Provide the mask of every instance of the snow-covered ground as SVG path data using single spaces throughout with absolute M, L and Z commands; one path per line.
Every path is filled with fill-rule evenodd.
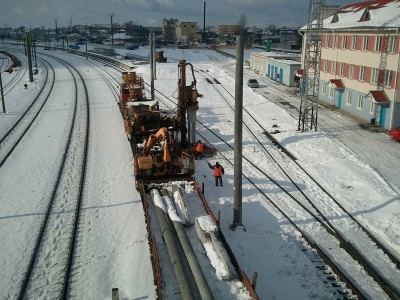
M 72 274 L 72 299 L 111 299 L 111 288 L 118 287 L 122 299 L 154 299 L 155 295 L 144 220 L 139 194 L 134 189 L 132 157 L 115 97 L 102 77 L 91 67 L 92 61 L 55 51 L 51 52 L 76 66 L 88 83 L 91 124 L 89 147 L 89 166 L 85 183 L 85 199 L 83 206 L 82 229 L 78 235 L 80 248 Z M 247 69 L 244 76 L 258 78 L 262 87 L 256 91 L 244 86 L 244 107 L 268 130 L 274 130 L 278 126 L 280 133 L 273 135 L 297 158 L 299 163 L 310 173 L 362 223 L 400 258 L 400 242 L 398 229 L 400 225 L 400 185 L 398 179 L 400 143 L 394 142 L 387 134 L 370 132 L 359 128 L 356 121 L 335 111 L 321 108 L 319 132 L 297 133 L 297 118 L 279 104 L 278 98 L 286 98 L 297 107 L 297 101 L 291 91 Z M 229 226 L 233 220 L 233 167 L 219 154 L 196 162 L 196 177 L 199 183 L 205 182 L 205 195 L 214 213 L 221 212 L 221 226 L 243 270 L 251 277 L 254 271 L 259 273 L 256 290 L 261 299 L 288 299 L 337 298 L 334 289 L 309 256 L 303 252 L 303 243 L 293 227 L 247 180 L 243 179 L 243 224 L 246 230 L 230 231 Z M 47 200 L 58 158 L 63 129 L 58 127 L 68 120 L 70 103 L 74 89 L 70 76 L 61 65 L 52 60 L 55 67 L 56 87 L 51 99 L 31 129 L 31 133 L 0 169 L 0 264 L 2 268 L 0 283 L 0 298 L 14 298 L 36 234 L 35 230 L 43 212 L 42 204 Z M 169 62 L 157 65 L 156 88 L 172 98 L 176 95 L 178 77 L 176 60 L 185 59 L 217 79 L 234 95 L 234 61 L 210 50 L 164 49 Z M 233 146 L 233 113 L 203 76 L 196 74 L 198 92 L 203 94 L 197 116 L 200 121 L 214 130 Z M 26 90 L 21 83 L 6 95 L 7 114 L 0 115 L 0 137 L 36 95 L 44 81 L 45 73 L 39 63 L 39 73 Z M 260 152 L 251 136 L 244 130 L 243 154 L 278 181 L 285 182 L 270 158 Z M 274 201 L 285 203 L 281 195 L 264 176 L 254 171 L 248 163 L 244 162 L 243 174 L 262 185 Z M 206 162 L 218 161 L 225 167 L 224 187 L 215 187 L 213 175 Z M 208 140 L 226 157 L 233 158 L 233 151 L 214 139 L 207 129 L 199 125 L 196 131 Z M 149 83 L 150 75 L 149 65 L 138 65 L 136 69 Z M 217 293 L 220 299 L 242 299 L 246 296 Z M 148 47 L 136 51 L 118 50 L 122 54 L 129 52 L 147 56 Z M 20 71 L 2 75 L 4 85 Z M 300 178 L 303 189 L 308 190 L 308 179 Z M 166 294 L 164 299 L 176 299 L 176 295 Z M 119 73 L 110 71 L 119 82 Z M 253 124 L 262 140 L 262 131 Z M 26 74 L 22 83 L 29 82 Z

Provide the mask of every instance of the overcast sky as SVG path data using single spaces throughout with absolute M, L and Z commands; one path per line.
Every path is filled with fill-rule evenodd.
M 0 6 L 0 27 L 14 27 L 24 26 L 31 28 L 44 26 L 48 28 L 55 28 L 55 19 L 57 19 L 59 27 L 68 26 L 72 17 L 72 25 L 85 24 L 110 24 L 110 14 L 113 14 L 113 22 L 121 24 L 130 21 L 145 26 L 161 26 L 163 18 L 175 18 L 182 21 L 192 21 L 197 22 L 198 26 L 203 27 L 203 9 L 204 1 L 192 0 L 66 0 L 23 0 L 13 1 L 3 0 Z M 242 13 L 246 16 L 248 27 L 255 26 L 264 28 L 271 24 L 290 27 L 295 26 L 303 26 L 307 20 L 309 0 L 215 0 L 206 2 L 206 26 L 210 25 L 214 26 L 220 24 L 237 24 Z M 345 5 L 363 1 L 338 0 L 325 2 L 329 5 Z

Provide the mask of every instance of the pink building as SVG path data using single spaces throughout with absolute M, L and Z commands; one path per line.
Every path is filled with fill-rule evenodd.
M 400 41 L 400 0 L 377 0 L 348 5 L 340 9 L 333 15 L 323 20 L 323 30 L 320 69 L 320 86 L 319 97 L 320 101 L 332 104 L 366 121 L 377 124 L 387 129 L 400 126 L 400 86 L 398 77 L 400 65 L 399 45 Z M 300 30 L 305 30 L 305 26 Z

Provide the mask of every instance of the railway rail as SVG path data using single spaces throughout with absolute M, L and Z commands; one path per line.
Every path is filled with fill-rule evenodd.
M 55 80 L 55 73 L 53 67 L 47 63 L 43 59 L 43 65 L 46 71 L 46 77 L 42 87 L 39 91 L 38 94 L 24 112 L 22 112 L 18 118 L 16 118 L 13 124 L 4 134 L 0 139 L 0 167 L 4 164 L 7 159 L 12 153 L 29 130 L 29 129 L 42 111 L 50 96 L 53 91 Z M 50 82 L 50 84 L 46 83 Z
M 341 205 L 339 201 L 335 198 L 309 174 L 283 146 L 278 143 L 268 131 L 264 129 L 256 119 L 252 118 L 250 113 L 245 108 L 245 111 L 252 119 L 263 131 L 266 136 L 284 153 L 289 157 L 291 162 L 295 164 L 295 168 L 289 167 L 292 171 L 296 169 L 295 173 L 299 175 L 299 170 L 315 183 L 329 200 L 328 205 L 332 205 L 332 203 L 340 209 L 342 214 L 346 215 L 346 219 L 354 222 L 353 231 L 361 229 L 363 233 L 355 244 L 353 241 L 348 241 L 348 236 L 335 224 L 330 221 L 330 217 L 326 216 L 326 211 L 317 207 L 317 204 L 312 200 L 313 196 L 307 196 L 296 183 L 297 180 L 293 179 L 286 170 L 288 161 L 284 159 L 278 154 L 268 149 L 264 142 L 259 139 L 253 129 L 245 123 L 244 125 L 263 150 L 277 165 L 282 172 L 291 182 L 296 188 L 301 195 L 293 196 L 293 191 L 283 186 L 276 180 L 271 177 L 266 171 L 262 170 L 249 159 L 245 157 L 244 158 L 250 165 L 286 193 L 285 194 L 299 205 L 308 214 L 308 218 L 313 218 L 326 232 L 327 236 L 329 235 L 334 238 L 331 243 L 332 247 L 344 248 L 347 253 L 352 259 L 356 260 L 391 299 L 399 299 L 400 295 L 399 286 L 395 279 L 388 279 L 388 274 L 373 264 L 373 260 L 381 258 L 383 254 L 388 265 L 392 263 L 396 266 L 394 276 L 397 277 L 400 264 L 398 258 L 366 228 Z M 268 196 L 268 189 L 252 182 L 251 177 L 244 175 L 264 196 L 268 200 L 279 210 L 302 235 L 309 245 L 313 247 L 338 276 L 352 290 L 353 294 L 361 298 L 368 297 L 363 288 L 359 283 L 355 282 L 348 270 L 344 270 L 343 266 L 323 247 L 305 230 L 300 227 L 287 213 Z M 212 131 L 206 124 L 199 122 L 211 136 L 212 138 L 202 135 L 204 140 L 216 139 L 223 143 L 229 149 L 234 149 L 224 139 Z M 376 256 L 370 260 L 362 250 L 366 248 L 369 250 L 372 248 L 378 248 Z M 230 92 L 225 89 L 222 93 L 216 88 L 220 94 L 222 99 L 233 109 L 231 102 L 222 94 Z M 217 80 L 213 79 L 217 86 L 222 86 Z M 210 78 L 207 79 L 210 84 L 214 84 Z M 229 157 L 225 157 L 229 162 L 233 164 Z M 163 95 L 170 101 L 170 97 Z M 27 284 L 31 279 L 25 280 Z M 26 288 L 22 294 L 25 295 Z M 83 190 L 82 186 L 78 189 Z M 83 181 L 84 175 L 81 176 Z M 220 155 L 224 156 L 221 152 Z
M 89 102 L 87 89 L 81 74 L 71 65 L 55 57 L 51 57 L 66 67 L 70 72 L 74 82 L 75 90 L 74 106 L 70 122 L 62 159 L 58 168 L 57 176 L 40 225 L 36 240 L 17 298 L 43 297 L 57 299 L 67 299 L 69 281 L 76 237 L 83 193 L 89 134 Z
M 324 214 L 324 212 L 315 205 L 309 196 L 305 195 L 289 174 L 284 169 L 282 165 L 288 162 L 279 162 L 270 152 L 247 125 L 243 124 L 272 160 L 277 164 L 282 171 L 306 200 L 309 205 L 303 204 L 299 197 L 293 196 L 291 191 L 281 185 L 264 171 L 259 169 L 250 159 L 244 157 L 244 159 L 287 194 L 292 199 L 305 210 L 333 237 L 338 241 L 339 248 L 344 248 L 349 256 L 356 261 L 358 265 L 363 267 L 366 271 L 379 285 L 391 299 L 396 299 L 400 296 L 397 286 L 396 275 L 390 274 L 394 269 L 389 267 L 392 263 L 397 266 L 395 273 L 398 272 L 398 261 L 395 255 L 375 237 L 355 218 L 323 187 L 303 168 L 297 163 L 295 158 L 289 152 L 283 151 L 298 167 L 301 170 L 345 213 L 352 222 L 357 223 L 353 227 L 353 231 L 357 232 L 356 226 L 362 230 L 366 235 L 358 239 L 357 243 L 364 242 L 361 246 L 353 243 L 353 241 L 348 241 L 349 237 L 343 234 L 337 225 L 332 224 Z M 308 244 L 313 246 L 324 260 L 347 286 L 352 290 L 353 294 L 359 297 L 369 297 L 363 292 L 363 288 L 348 274 L 348 270 L 343 270 L 341 264 L 337 263 L 331 254 L 327 254 L 309 234 L 296 225 L 295 227 L 300 231 L 303 237 L 307 240 Z M 382 260 L 383 258 L 391 271 L 386 272 L 373 264 L 376 259 Z M 203 126 L 229 148 L 233 150 L 232 146 L 226 142 L 203 123 L 198 121 Z M 367 254 L 361 252 L 365 249 L 371 250 L 371 247 L 377 249 L 375 256 L 369 258 Z M 278 145 L 279 150 L 285 149 L 273 137 L 273 144 Z M 272 201 L 270 197 L 258 187 L 256 188 L 270 201 Z M 233 110 L 233 107 L 224 96 L 221 92 L 220 95 Z M 252 118 L 262 129 L 267 135 L 271 135 L 253 118 Z M 284 215 L 288 216 L 282 209 L 278 208 Z M 289 218 L 290 222 L 295 225 L 295 221 Z M 168 96 L 164 95 L 167 100 L 172 101 Z M 203 139 L 208 140 L 203 134 Z

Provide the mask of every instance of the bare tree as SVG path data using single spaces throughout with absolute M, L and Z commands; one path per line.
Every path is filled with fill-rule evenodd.
M 242 14 L 240 17 L 238 24 L 239 28 L 239 32 L 237 32 L 241 35 L 245 35 L 245 34 L 247 30 L 246 31 L 247 23 L 247 19 L 246 15 Z

